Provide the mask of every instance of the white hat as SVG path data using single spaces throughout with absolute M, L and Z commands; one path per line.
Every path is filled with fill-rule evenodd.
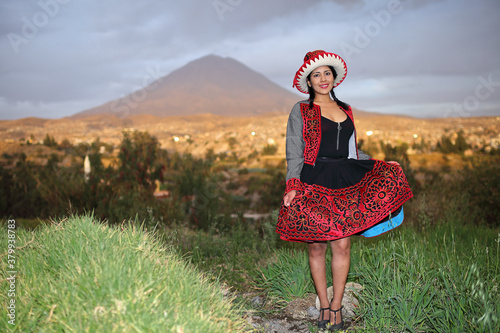
M 310 73 L 315 69 L 322 66 L 332 66 L 335 70 L 337 75 L 334 81 L 333 87 L 338 86 L 345 78 L 347 71 L 346 63 L 339 55 L 321 50 L 308 52 L 304 58 L 304 64 L 300 68 L 295 75 L 293 83 L 293 87 L 296 87 L 301 93 L 308 93 L 307 78 Z

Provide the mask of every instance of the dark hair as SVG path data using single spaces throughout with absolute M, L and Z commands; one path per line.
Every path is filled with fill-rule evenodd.
M 347 103 L 340 101 L 335 95 L 333 87 L 330 93 L 330 94 L 332 98 L 337 104 L 343 108 L 343 109 L 348 110 L 349 106 Z M 309 105 L 311 109 L 313 108 L 313 104 L 315 96 L 315 92 L 313 88 L 312 87 L 308 85 L 309 101 Z M 331 70 L 333 74 L 334 78 L 334 81 L 337 77 L 337 73 L 333 67 L 332 66 L 328 66 Z M 311 76 L 312 72 L 307 76 L 307 81 L 309 81 Z

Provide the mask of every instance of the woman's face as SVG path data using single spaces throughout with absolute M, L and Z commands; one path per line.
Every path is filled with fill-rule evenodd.
M 309 77 L 308 85 L 312 87 L 316 94 L 329 94 L 329 93 L 333 87 L 334 77 L 332 70 L 327 66 L 322 66 L 317 68 L 312 71 Z

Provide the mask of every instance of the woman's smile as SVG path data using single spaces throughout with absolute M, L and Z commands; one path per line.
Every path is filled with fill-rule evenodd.
M 311 74 L 309 79 L 309 83 L 316 93 L 323 95 L 328 94 L 333 87 L 334 77 L 332 70 L 327 66 L 320 66 L 314 70 Z

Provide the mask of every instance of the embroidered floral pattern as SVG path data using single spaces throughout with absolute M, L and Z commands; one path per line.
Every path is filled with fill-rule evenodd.
M 285 194 L 291 191 L 292 190 L 299 190 L 301 189 L 303 185 L 302 184 L 298 178 L 290 178 L 286 183 L 286 187 Z
M 320 146 L 321 140 L 321 111 L 319 105 L 314 105 L 312 110 L 309 108 L 309 104 L 300 104 L 303 123 L 303 137 L 305 142 L 304 155 L 304 163 L 312 165 L 315 163 Z M 340 108 L 344 111 L 354 124 L 353 114 L 351 108 L 348 109 Z M 356 131 L 354 131 L 355 139 L 356 141 Z M 357 148 L 356 146 L 356 155 L 358 155 Z
M 305 143 L 304 154 L 304 163 L 312 165 L 314 164 L 319 150 L 321 139 L 321 128 L 320 124 L 321 118 L 321 112 L 319 106 L 314 105 L 312 110 L 309 106 L 309 104 L 300 104 L 303 121 L 303 135 Z
M 358 233 L 382 221 L 389 213 L 395 211 L 413 196 L 410 188 L 402 169 L 397 165 L 389 164 L 382 161 L 376 161 L 372 170 L 367 173 L 360 182 L 355 185 L 342 189 L 330 189 L 316 185 L 301 184 L 295 198 L 290 206 L 286 208 L 282 203 L 278 219 L 277 231 L 282 239 L 292 241 L 322 241 L 338 239 Z

